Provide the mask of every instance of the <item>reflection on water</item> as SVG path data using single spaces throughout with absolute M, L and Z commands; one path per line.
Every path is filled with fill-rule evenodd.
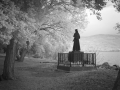
M 105 62 L 107 62 L 111 65 L 112 65 L 116 64 L 120 66 L 120 52 L 98 52 L 96 53 L 97 57 L 96 58 L 97 62 L 96 60 L 97 64 L 101 64 Z

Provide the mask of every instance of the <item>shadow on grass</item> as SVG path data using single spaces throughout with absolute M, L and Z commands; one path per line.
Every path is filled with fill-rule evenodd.
M 66 73 L 66 72 L 61 70 L 57 70 L 57 64 L 55 63 L 39 63 L 40 61 L 29 60 L 25 60 L 25 61 L 21 63 L 17 62 L 16 61 L 15 70 L 15 74 L 16 80 L 12 80 L 4 81 L 0 82 L 0 90 L 111 90 L 113 86 L 113 84 L 116 78 L 117 74 L 118 73 L 114 70 L 108 70 L 104 69 L 92 71 L 80 72 L 76 72 Z M 4 59 L 0 60 L 0 67 L 3 67 L 3 63 Z
M 64 73 L 69 73 L 67 71 L 57 70 L 57 65 L 55 64 L 51 66 L 50 67 L 49 65 L 51 65 L 51 63 L 47 63 L 49 64 L 45 64 L 48 65 L 48 66 L 49 67 L 34 66 L 36 67 L 17 67 L 18 70 L 27 71 L 31 72 L 31 75 L 34 77 L 58 77 L 64 75 L 66 74 Z
M 66 87 L 70 90 L 112 90 L 116 77 L 117 73 L 116 71 L 108 70 L 97 70 L 99 71 L 89 72 L 82 77 L 75 77 L 74 80 L 75 81 L 69 82 L 66 84 L 71 86 L 70 87 Z

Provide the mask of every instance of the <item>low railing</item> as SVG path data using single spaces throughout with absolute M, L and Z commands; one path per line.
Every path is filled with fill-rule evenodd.
M 96 65 L 96 53 L 84 53 L 84 64 L 91 64 Z
M 62 64 L 68 61 L 68 53 L 58 53 L 58 65 L 61 64 Z
M 71 56 L 70 53 L 58 53 L 58 67 L 59 65 L 66 65 L 66 64 L 71 66 L 73 63 L 74 65 L 77 64 L 77 65 L 81 65 L 84 66 L 84 65 L 93 65 L 96 66 L 96 53 L 74 53 L 74 59 L 72 55 L 72 60 L 70 60 L 71 58 L 70 57 Z M 73 61 L 72 61 L 73 60 Z

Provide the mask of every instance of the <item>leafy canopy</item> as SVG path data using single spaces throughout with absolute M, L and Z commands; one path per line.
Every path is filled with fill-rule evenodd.
M 101 10 L 106 4 L 107 3 L 102 0 L 2 0 L 0 3 L 0 41 L 4 43 L 8 44 L 10 39 L 13 38 L 14 38 L 22 44 L 24 45 L 26 44 L 26 40 L 29 40 L 31 44 L 34 43 L 34 42 L 38 37 L 40 33 L 38 32 L 41 30 L 45 30 L 50 33 L 52 34 L 49 30 L 51 28 L 54 30 L 60 28 L 60 27 L 64 27 L 66 21 L 58 20 L 56 19 L 57 17 L 60 17 L 58 13 L 58 12 L 62 12 L 58 9 L 60 9 L 63 11 L 68 12 L 72 17 L 71 22 L 74 24 L 82 25 L 79 27 L 84 27 L 83 21 L 85 21 L 85 15 L 81 15 L 84 13 L 78 10 L 80 10 L 84 11 L 85 8 L 88 8 L 94 11 L 95 12 L 95 10 Z M 53 13 L 54 11 L 54 14 L 53 16 L 49 14 L 52 12 Z M 53 17 L 54 15 L 56 18 L 54 18 Z M 50 20 L 50 23 L 48 23 L 49 21 Z M 94 13 L 97 14 L 99 14 L 98 13 Z M 46 19 L 47 18 L 48 18 L 50 19 Z M 52 19 L 50 18 L 52 17 Z M 46 20 L 46 24 L 45 22 Z M 57 8 L 57 11 L 56 10 Z M 49 29 L 48 28 L 49 26 Z

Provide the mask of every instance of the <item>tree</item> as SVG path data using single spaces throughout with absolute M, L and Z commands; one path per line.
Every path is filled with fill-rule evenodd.
M 116 31 L 117 29 L 119 34 L 120 32 L 120 23 L 116 23 L 116 26 L 114 27 Z
M 112 90 L 119 90 L 120 89 L 119 84 L 120 86 L 119 82 L 120 84 L 120 69 L 119 69 L 117 77 Z M 114 0 L 111 2 L 115 3 L 114 7 L 116 8 L 119 13 L 120 11 L 120 1 L 118 0 Z M 120 24 L 118 23 L 116 23 L 115 30 L 118 30 L 118 33 L 120 33 Z
M 119 85 L 120 87 L 120 69 L 119 69 L 117 77 L 113 87 L 112 90 L 119 90 L 120 89 Z M 120 0 L 110 0 L 113 4 L 114 2 L 114 6 L 119 13 L 120 11 Z M 120 33 L 120 23 L 116 23 L 115 30 L 118 30 L 118 33 Z
M 0 39 L 2 42 L 7 44 L 7 50 L 6 57 L 4 63 L 4 67 L 2 77 L 3 78 L 7 80 L 12 79 L 14 79 L 14 68 L 16 47 L 16 43 L 22 44 L 22 47 L 26 47 L 26 40 L 29 39 L 30 43 L 30 45 L 32 45 L 39 34 L 39 30 L 45 30 L 50 33 L 52 33 L 47 29 L 42 29 L 41 26 L 43 21 L 44 23 L 44 19 L 46 15 L 55 9 L 54 7 L 56 6 L 63 5 L 71 5 L 78 8 L 84 8 L 86 7 L 92 10 L 93 10 L 94 14 L 101 16 L 94 10 L 101 10 L 105 4 L 106 3 L 102 0 L 20 0 L 3 0 L 1 1 L 0 2 Z M 36 13 L 31 12 L 31 11 L 35 11 Z M 30 14 L 28 16 L 28 13 L 32 13 Z M 74 18 L 73 22 L 75 20 Z M 77 19 L 76 16 L 75 18 Z
M 120 11 L 120 1 L 118 0 L 111 0 L 112 3 L 114 3 L 114 7 L 116 8 L 119 13 Z
M 33 49 L 34 47 L 34 52 L 36 49 L 35 57 L 42 57 L 40 58 L 47 57 L 53 57 L 54 59 L 58 56 L 56 56 L 58 52 L 68 52 L 68 48 L 71 46 L 70 43 L 72 40 L 72 36 L 74 35 L 72 35 L 75 29 L 75 28 L 84 29 L 87 24 L 85 9 L 83 8 L 81 8 L 75 7 L 71 5 L 66 4 L 64 5 L 60 5 L 54 6 L 54 9 L 50 12 L 52 13 L 47 14 L 43 22 L 41 22 L 41 26 L 40 31 L 41 29 L 40 33 L 43 34 L 39 36 L 41 37 L 35 42 Z M 43 37 L 44 41 L 45 42 L 41 42 L 40 38 L 41 40 Z
M 14 53 L 16 45 L 15 44 L 15 40 L 11 34 L 12 34 L 12 32 L 14 29 L 13 25 L 15 25 L 16 20 L 14 23 L 13 20 L 12 21 L 14 14 L 13 16 L 11 11 L 10 13 L 11 9 L 14 13 L 13 8 L 9 7 L 13 4 L 11 3 L 8 4 L 10 5 L 5 6 L 5 4 L 7 4 L 7 2 L 5 3 L 4 1 L 4 4 L 0 3 L 0 12 L 1 16 L 0 25 L 1 35 L 0 33 L 1 38 L 1 42 L 2 41 L 5 43 L 9 43 L 11 44 L 7 45 L 7 50 L 5 59 L 4 63 L 4 67 L 3 71 L 2 78 L 7 79 L 13 79 L 14 69 L 14 61 L 15 55 Z M 12 23 L 14 24 L 11 24 Z
M 4 2 L 0 3 L 0 16 L 1 14 L 0 20 L 1 18 L 0 23 L 0 35 L 1 39 L 0 37 L 1 42 L 6 43 L 7 45 L 7 50 L 5 59 L 4 63 L 4 67 L 3 71 L 2 78 L 7 80 L 12 79 L 14 79 L 14 65 L 15 61 L 16 43 L 18 42 L 22 44 L 23 45 L 25 45 L 25 42 L 28 37 L 30 39 L 35 37 L 35 34 L 33 33 L 36 28 L 34 26 L 34 21 L 27 17 L 27 14 L 20 11 L 19 8 L 14 5 L 14 3 L 13 3 L 9 1 L 10 2 L 6 2 L 2 1 Z M 21 39 L 23 39 L 23 42 L 20 42 Z
M 40 0 L 36 1 L 22 0 L 24 3 L 21 5 L 17 3 L 17 5 L 20 5 L 23 11 L 28 11 L 26 12 L 30 14 L 28 15 L 35 17 L 33 16 L 37 17 L 37 21 L 41 23 L 39 23 L 40 27 L 40 30 L 44 30 L 54 37 L 55 39 L 55 32 L 51 32 L 51 30 L 57 31 L 57 29 L 65 29 L 65 30 L 62 31 L 67 31 L 66 28 L 64 26 L 66 25 L 65 21 L 63 22 L 64 21 L 59 21 L 58 23 L 58 21 L 60 18 L 58 17 L 60 17 L 60 14 L 58 13 L 56 14 L 59 14 L 59 15 L 56 15 L 56 17 L 54 14 L 52 15 L 51 16 L 48 12 L 52 13 L 56 12 L 57 11 L 61 13 L 61 10 L 63 14 L 63 10 L 64 11 L 68 13 L 69 12 L 73 19 L 71 21 L 72 23 L 77 24 L 78 24 L 79 27 L 83 27 L 86 26 L 81 23 L 86 23 L 82 21 L 86 21 L 84 19 L 85 15 L 82 15 L 84 7 L 83 5 L 85 2 L 81 4 L 79 1 L 79 4 L 81 5 L 76 4 L 78 5 L 74 6 L 76 3 L 72 3 L 72 1 L 68 0 L 71 2 L 66 2 L 63 0 L 55 1 L 57 0 L 49 0 L 48 2 L 45 0 L 44 2 L 41 0 L 40 1 L 39 3 L 38 1 Z M 52 18 L 53 21 L 55 21 L 51 23 L 48 19 L 48 17 L 44 16 L 46 15 L 47 12 L 47 16 L 49 16 L 50 19 L 51 18 L 50 16 L 54 17 L 55 16 L 55 18 Z M 79 10 L 83 10 L 81 11 L 76 11 L 74 10 L 80 8 L 78 7 L 82 8 Z M 37 3 L 38 5 L 38 3 L 41 5 L 38 7 L 36 6 L 39 6 L 35 4 Z M 12 1 L 17 2 L 18 2 L 20 1 L 14 0 Z M 99 19 L 99 17 L 101 15 L 97 15 Z M 21 61 L 23 61 L 23 58 L 22 60 L 18 59 Z M 57 21 L 57 17 L 59 18 L 58 20 Z M 99 13 L 95 13 L 93 14 L 97 14 Z M 62 36 L 64 35 L 59 34 Z M 26 51 L 25 49 L 22 50 Z M 70 31 L 70 30 L 68 31 L 69 33 Z M 34 16 L 33 14 L 34 11 Z M 64 34 L 66 33 L 61 33 Z M 42 21 L 41 19 L 42 17 Z M 47 20 L 45 19 L 47 18 Z M 62 40 L 64 40 L 63 38 Z M 36 8 L 33 8 L 34 7 Z M 81 20 L 82 19 L 84 20 Z

